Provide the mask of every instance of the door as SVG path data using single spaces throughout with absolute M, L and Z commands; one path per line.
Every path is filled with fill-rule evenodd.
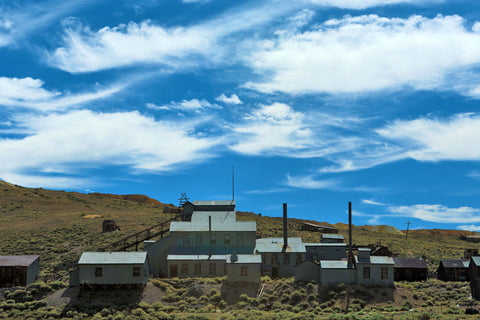
M 170 277 L 177 277 L 178 273 L 177 265 L 171 265 L 170 268 Z

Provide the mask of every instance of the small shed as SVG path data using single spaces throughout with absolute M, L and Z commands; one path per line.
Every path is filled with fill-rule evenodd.
M 464 240 L 464 241 L 476 243 L 480 242 L 480 235 L 466 235 L 468 236 L 463 235 L 459 237 L 461 239 L 459 240 Z
M 466 259 L 471 260 L 469 259 L 473 256 L 479 256 L 479 250 L 477 249 L 472 248 L 468 248 L 464 250 L 464 259 Z
M 344 236 L 340 234 L 322 234 L 321 237 L 321 243 L 343 243 L 344 241 Z
M 103 233 L 117 231 L 115 230 L 120 230 L 120 227 L 116 224 L 114 220 L 104 220 L 102 223 L 102 231 Z
M 346 257 L 346 250 L 347 244 L 343 243 L 305 243 L 306 253 L 306 257 L 305 255 L 306 260 L 314 261 L 327 260 L 340 260 Z
M 40 255 L 11 255 L 9 256 L 0 256 L 0 287 L 26 286 L 38 280 Z
M 226 256 L 226 260 L 227 282 L 241 282 L 260 283 L 261 277 L 261 268 L 262 260 L 261 255 L 250 254 L 240 255 L 235 254 L 231 254 Z
M 394 264 L 394 281 L 423 281 L 427 280 L 428 271 L 428 267 L 426 262 L 423 258 L 401 257 L 403 258 L 395 257 L 393 258 Z
M 147 283 L 149 274 L 147 252 L 84 252 L 81 257 L 78 263 L 77 275 L 71 273 L 71 277 L 78 279 L 78 284 L 83 285 L 118 285 L 143 285 Z M 75 285 L 75 281 L 71 281 L 71 285 Z
M 320 282 L 320 263 L 321 262 L 317 261 L 306 260 L 300 264 L 296 266 L 295 271 L 295 281 L 315 281 Z
M 318 224 L 306 222 L 300 222 L 300 230 L 305 231 L 315 232 L 328 233 L 332 233 L 337 234 L 339 229 L 332 227 Z
M 437 272 L 438 279 L 445 281 L 468 281 L 469 277 L 468 272 L 470 260 L 466 259 L 445 259 L 440 261 L 439 266 Z
M 374 256 L 385 256 L 392 257 L 393 255 L 393 253 L 389 250 L 387 246 L 379 246 L 371 245 L 370 247 L 372 251 L 371 250 L 371 255 Z
M 480 256 L 474 256 L 470 258 L 469 262 L 469 273 L 468 271 L 469 276 L 471 289 L 471 293 L 473 298 L 479 300 L 480 298 Z

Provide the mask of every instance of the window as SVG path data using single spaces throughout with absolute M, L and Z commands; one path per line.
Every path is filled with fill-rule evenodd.
M 102 277 L 103 268 L 100 267 L 96 267 L 95 270 L 95 277 Z
M 241 276 L 247 276 L 248 274 L 248 268 L 247 266 L 243 266 L 242 268 L 241 266 Z
M 217 244 L 216 243 L 216 236 L 215 234 L 211 234 L 210 239 L 210 243 L 213 245 Z
M 364 267 L 363 270 L 363 278 L 366 279 L 370 279 L 370 267 Z
M 209 268 L 209 274 L 214 275 L 216 274 L 216 263 L 210 263 Z
M 201 275 L 201 263 L 195 263 L 194 270 L 194 274 L 197 275 Z
M 139 277 L 140 275 L 140 267 L 134 267 L 133 270 L 133 276 L 135 277 Z
M 189 238 L 189 234 L 184 234 L 183 237 L 183 246 L 188 246 L 190 243 Z
M 239 245 L 243 245 L 244 239 L 243 240 L 243 236 L 242 234 L 238 234 L 237 237 L 237 244 Z
M 195 243 L 197 246 L 201 246 L 202 244 L 202 235 L 201 233 L 197 233 L 195 236 Z
M 181 274 L 183 275 L 187 275 L 188 273 L 188 264 L 186 263 L 182 263 L 181 268 Z
M 388 268 L 384 267 L 382 267 L 381 270 L 381 278 L 384 279 L 388 279 Z
M 296 265 L 300 264 L 302 261 L 302 254 L 300 253 L 296 253 Z
M 272 253 L 272 264 L 278 264 L 278 254 L 276 253 Z
M 283 263 L 286 264 L 290 264 L 290 254 L 286 253 L 283 255 Z
M 225 234 L 224 237 L 224 244 L 226 245 L 230 245 L 231 243 L 231 235 L 229 234 Z

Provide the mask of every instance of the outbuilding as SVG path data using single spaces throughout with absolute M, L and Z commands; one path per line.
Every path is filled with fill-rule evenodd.
M 340 234 L 322 234 L 321 237 L 321 243 L 343 243 L 344 241 L 344 236 Z
M 0 287 L 25 286 L 30 284 L 38 280 L 40 255 L 10 255 L 8 256 L 0 256 Z
M 423 281 L 427 280 L 428 271 L 428 267 L 425 260 L 421 258 L 407 257 L 393 257 L 394 264 L 394 277 L 395 281 Z
M 438 279 L 445 281 L 468 281 L 469 277 L 468 272 L 470 260 L 466 259 L 445 259 L 440 261 L 439 266 L 437 272 Z
M 108 285 L 143 285 L 147 283 L 149 271 L 148 264 L 147 252 L 84 252 L 81 257 L 78 263 L 78 268 L 71 276 L 71 285 Z

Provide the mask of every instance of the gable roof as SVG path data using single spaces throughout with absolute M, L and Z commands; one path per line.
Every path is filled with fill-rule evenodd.
M 468 267 L 468 263 L 466 267 L 465 264 L 467 262 L 469 263 L 470 260 L 466 259 L 443 259 L 445 260 L 441 260 L 440 263 L 445 268 L 464 268 Z
M 425 260 L 421 258 L 409 257 L 394 257 L 393 259 L 395 264 L 394 265 L 395 268 L 399 268 L 418 269 L 428 269 L 427 264 Z
M 27 266 L 31 265 L 34 261 L 40 258 L 40 256 L 38 255 L 11 255 L 9 256 L 0 256 L 0 266 Z
M 79 265 L 84 264 L 145 264 L 147 257 L 147 252 L 136 251 L 136 252 L 83 252 L 78 263 Z
M 480 256 L 473 256 L 472 255 L 471 260 L 477 267 L 480 266 Z
M 224 206 L 235 205 L 235 200 L 208 200 L 206 201 L 193 201 L 193 205 L 196 206 Z

